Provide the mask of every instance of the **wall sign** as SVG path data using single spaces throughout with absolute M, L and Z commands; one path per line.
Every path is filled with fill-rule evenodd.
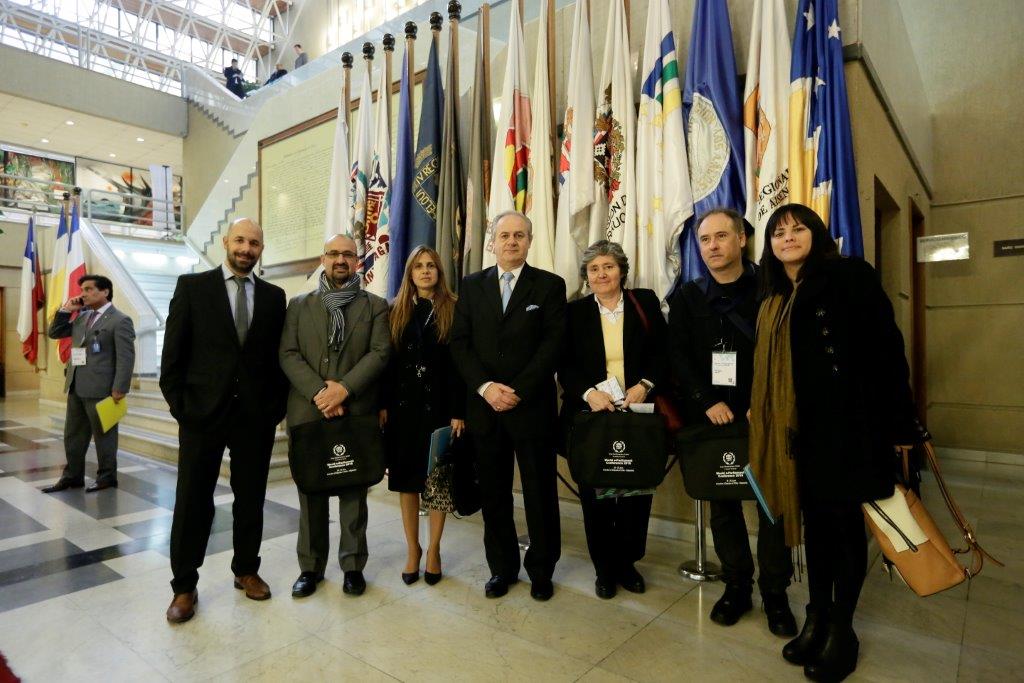
M 918 237 L 916 241 L 916 259 L 918 263 L 961 260 L 966 260 L 970 258 L 968 232 Z
M 1018 239 L 1000 240 L 994 241 L 994 257 L 1013 256 L 1024 256 L 1024 238 Z

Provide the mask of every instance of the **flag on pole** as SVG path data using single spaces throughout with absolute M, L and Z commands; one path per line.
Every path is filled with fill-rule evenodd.
M 79 216 L 79 202 L 77 198 L 72 203 L 72 211 L 67 245 L 68 245 L 66 268 L 67 272 L 67 280 L 65 285 L 66 299 L 81 296 L 81 287 L 78 281 L 87 271 L 85 262 Z M 72 341 L 70 336 L 58 340 L 59 355 L 61 362 L 66 363 L 70 360 Z M 71 320 L 77 319 L 78 311 L 71 315 Z
M 526 57 L 518 2 L 511 2 L 509 37 L 506 52 L 506 62 L 500 112 L 495 136 L 488 216 L 489 221 L 502 212 L 512 210 L 525 212 L 527 193 L 529 189 L 529 167 L 532 124 L 531 104 L 527 81 Z M 488 230 L 483 256 L 483 267 L 495 264 L 492 230 Z
M 27 361 L 34 365 L 38 355 L 38 311 L 43 308 L 45 301 L 39 257 L 36 249 L 34 231 L 34 218 L 29 218 L 25 249 L 23 256 L 20 289 L 20 300 L 17 330 L 22 346 L 22 354 Z
M 373 109 L 372 92 L 369 72 L 372 62 L 367 59 L 367 70 L 363 74 L 356 132 L 352 153 L 352 168 L 350 176 L 351 183 L 352 213 L 351 232 L 361 259 L 363 255 L 371 166 L 373 155 Z M 363 268 L 362 259 L 358 268 Z
M 542 0 L 540 7 L 532 106 L 537 113 L 531 133 L 531 147 L 527 174 L 531 181 L 528 186 L 525 212 L 531 221 L 533 236 L 530 251 L 530 260 L 533 265 L 543 270 L 554 271 L 555 232 L 550 109 L 548 62 L 548 48 L 547 3 L 554 0 Z
M 484 241 L 487 225 L 487 208 L 490 188 L 491 170 L 490 146 L 493 139 L 492 127 L 493 121 L 489 81 L 484 71 L 483 48 L 484 33 L 478 30 L 477 34 L 475 74 L 472 105 L 469 160 L 466 179 L 466 216 L 463 265 L 464 275 L 482 270 Z
M 404 266 L 412 247 L 409 240 L 411 210 L 415 200 L 412 195 L 413 171 L 413 135 L 411 115 L 411 83 L 409 79 L 409 48 L 407 43 L 407 53 L 403 59 L 399 95 L 399 106 L 397 126 L 397 148 L 395 172 L 393 181 L 390 220 L 390 250 L 389 261 L 393 263 L 393 267 L 389 267 L 387 297 L 392 300 L 398 293 L 404 274 Z
M 567 102 L 563 122 L 563 135 L 559 157 L 559 192 L 555 238 L 555 272 L 565 280 L 570 298 L 580 290 L 579 266 L 581 253 L 589 244 L 589 215 L 595 196 L 593 177 L 594 151 L 593 124 L 595 117 L 594 87 L 588 0 L 578 0 L 575 8 L 567 86 Z
M 835 239 L 843 256 L 863 257 L 863 245 L 850 122 L 836 0 L 800 0 L 794 36 L 789 107 L 789 201 L 809 206 L 819 214 Z
M 390 97 L 390 85 L 386 67 L 382 64 L 379 86 L 373 151 L 371 160 L 366 209 L 366 220 L 363 240 L 364 244 L 361 266 L 366 290 L 383 298 L 387 295 L 389 259 L 389 235 L 391 192 L 391 146 L 389 109 L 386 98 Z
M 764 243 L 764 227 L 774 209 L 788 202 L 789 77 L 790 47 L 783 0 L 755 0 L 754 4 L 744 97 L 745 177 L 748 190 L 745 216 L 755 230 L 753 249 L 754 260 L 760 259 Z
M 342 89 L 338 108 L 332 153 L 332 158 L 324 225 L 324 238 L 325 242 L 334 235 L 348 233 L 352 228 L 352 215 L 353 211 L 351 191 L 353 186 L 350 180 L 351 169 L 348 145 L 348 127 L 346 121 L 346 113 L 347 103 Z
M 433 31 L 423 88 L 412 183 L 412 201 L 408 243 L 409 251 L 420 245 L 434 246 L 436 242 L 436 231 L 438 187 L 444 106 L 444 96 L 438 54 L 438 33 Z
M 46 322 L 51 321 L 56 312 L 63 304 L 66 299 L 66 290 L 67 272 L 66 268 L 68 247 L 68 227 L 67 202 L 62 205 L 53 252 L 48 301 L 46 308 Z
M 686 120 L 691 186 L 694 198 L 694 220 L 688 221 L 681 239 L 681 279 L 685 282 L 705 274 L 707 270 L 701 258 L 697 242 L 695 220 L 709 209 L 722 206 L 732 208 L 743 214 L 746 208 L 745 182 L 743 158 L 744 145 L 739 94 L 736 85 L 736 72 L 731 30 L 726 3 L 720 0 L 696 0 L 683 101 Z
M 626 18 L 623 0 L 611 0 L 609 13 L 602 73 L 598 86 L 594 138 L 594 175 L 597 185 L 594 191 L 599 193 L 591 213 L 590 242 L 606 239 L 620 244 L 631 263 L 636 263 L 636 193 L 635 160 L 636 121 L 633 94 L 633 74 L 630 57 Z
M 458 56 L 456 52 L 458 24 L 453 20 L 446 66 L 440 169 L 438 179 L 437 227 L 435 247 L 442 261 L 448 286 L 453 291 L 457 291 L 462 278 L 462 266 L 464 227 L 464 180 L 459 132 L 459 113 L 460 93 L 457 68 Z
M 637 197 L 638 231 L 636 269 L 633 281 L 636 286 L 653 289 L 661 299 L 667 295 L 679 272 L 679 240 L 685 221 L 693 215 L 693 203 L 685 142 L 681 87 L 674 35 L 667 0 L 653 0 L 649 6 L 641 71 L 642 76 L 637 141 Z

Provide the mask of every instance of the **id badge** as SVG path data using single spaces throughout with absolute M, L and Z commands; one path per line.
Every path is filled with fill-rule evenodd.
M 74 366 L 85 366 L 87 362 L 86 348 L 82 347 L 73 347 L 71 350 L 71 364 Z
M 737 386 L 737 352 L 733 351 L 716 351 L 712 353 L 712 384 L 716 386 L 728 386 L 733 387 Z

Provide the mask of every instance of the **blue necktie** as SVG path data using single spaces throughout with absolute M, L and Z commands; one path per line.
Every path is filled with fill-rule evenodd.
M 513 273 L 509 272 L 504 272 L 501 277 L 504 282 L 502 289 L 502 311 L 505 312 L 512 294 L 511 282 L 513 279 Z

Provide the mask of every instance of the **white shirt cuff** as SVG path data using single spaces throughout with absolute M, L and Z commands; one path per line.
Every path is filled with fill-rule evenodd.
M 583 394 L 582 397 L 585 402 L 586 402 L 588 397 L 591 392 L 595 391 L 595 388 L 591 387 L 592 388 L 588 388 Z
M 494 383 L 491 381 L 487 381 L 479 386 L 477 390 L 478 395 L 483 397 L 485 392 L 489 386 Z

